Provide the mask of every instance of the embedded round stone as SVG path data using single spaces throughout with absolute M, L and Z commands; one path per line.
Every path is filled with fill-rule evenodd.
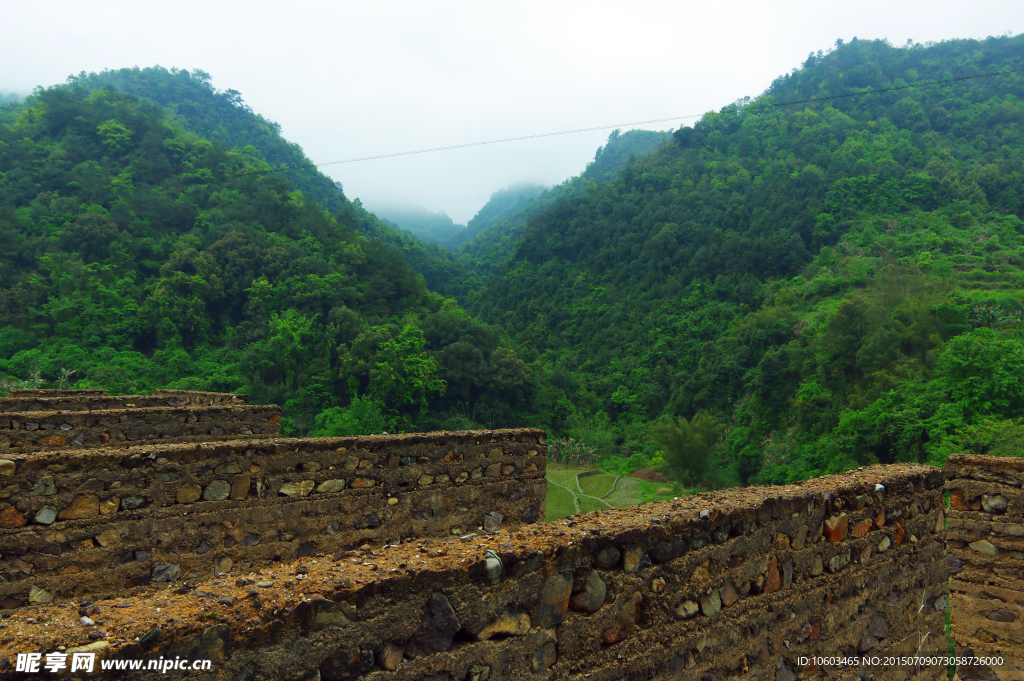
M 696 615 L 699 609 L 699 605 L 695 602 L 691 600 L 684 600 L 675 610 L 675 614 L 678 619 L 687 619 Z
M 241 474 L 234 477 L 231 485 L 230 498 L 237 501 L 246 499 L 250 490 L 251 482 L 251 475 L 247 474 Z
M 587 582 L 583 590 L 573 596 L 570 600 L 570 607 L 574 610 L 586 613 L 593 613 L 603 606 L 607 593 L 607 586 L 595 569 L 590 574 Z
M 43 589 L 33 585 L 30 589 L 29 598 L 29 603 L 39 605 L 48 603 L 52 601 L 52 595 Z
M 24 526 L 27 522 L 24 516 L 14 506 L 10 506 L 0 511 L 0 528 L 8 529 L 12 529 Z
M 342 479 L 332 479 L 323 481 L 316 489 L 316 493 L 332 493 L 342 491 L 346 485 L 346 481 Z
M 43 476 L 38 479 L 33 486 L 30 491 L 25 494 L 29 497 L 40 496 L 51 496 L 57 493 L 56 487 L 52 476 Z
M 701 610 L 704 615 L 709 617 L 719 613 L 722 607 L 722 602 L 718 590 L 713 589 L 710 594 L 705 594 L 700 597 Z
M 218 501 L 227 499 L 230 495 L 231 491 L 231 485 L 227 482 L 223 480 L 214 480 L 208 484 L 203 492 L 202 499 L 209 501 Z
M 428 601 L 419 626 L 408 642 L 405 649 L 405 654 L 409 659 L 446 651 L 451 649 L 454 637 L 461 627 L 454 610 L 444 595 L 440 593 L 433 593 Z
M 288 496 L 308 496 L 312 491 L 315 484 L 313 480 L 304 480 L 297 482 L 287 482 L 283 484 L 279 490 L 280 494 Z
M 984 555 L 993 556 L 998 555 L 998 548 L 990 542 L 985 539 L 969 543 L 969 547 L 973 550 Z
M 838 516 L 832 516 L 825 521 L 824 528 L 826 538 L 831 542 L 837 542 L 846 538 L 848 534 L 848 522 L 846 514 L 842 514 Z
M 0 459 L 0 476 L 8 477 L 14 475 L 16 466 L 13 461 L 4 459 Z
M 177 491 L 176 499 L 178 503 L 191 503 L 199 500 L 202 494 L 202 489 L 200 485 L 196 484 L 185 484 Z
M 59 513 L 58 519 L 65 520 L 70 520 L 91 518 L 99 515 L 99 498 L 95 495 L 91 494 L 78 497 L 73 501 L 71 506 L 65 509 Z
M 1000 495 L 991 496 L 987 495 L 983 495 L 981 500 L 982 508 L 988 513 L 998 514 L 1005 513 L 1007 509 L 1007 502 L 1006 498 Z
M 618 548 L 613 545 L 608 545 L 601 550 L 597 555 L 595 561 L 596 568 L 607 570 L 614 568 L 618 563 L 620 556 L 620 552 Z
M 528 614 L 524 611 L 507 608 L 497 618 L 486 625 L 475 637 L 479 640 L 487 640 L 496 635 L 509 635 L 520 636 L 528 634 L 530 630 L 530 619 Z
M 566 615 L 571 594 L 572 584 L 571 573 L 561 573 L 548 578 L 542 587 L 539 599 L 530 613 L 531 625 L 542 628 L 550 628 L 561 622 Z
M 781 576 L 779 571 L 777 558 L 773 557 L 770 563 L 764 588 L 764 593 L 772 593 L 780 589 L 782 583 Z
M 55 521 L 57 517 L 57 509 L 47 506 L 40 509 L 35 516 L 33 520 L 38 524 L 49 525 Z
M 483 523 L 484 530 L 488 532 L 496 532 L 500 529 L 503 519 L 503 517 L 499 512 L 493 511 L 484 516 Z

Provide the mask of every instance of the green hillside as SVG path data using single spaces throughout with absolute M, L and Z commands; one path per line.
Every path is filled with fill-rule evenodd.
M 1024 185 L 1024 75 L 970 76 L 1024 68 L 1024 36 L 895 48 L 884 42 L 855 41 L 809 57 L 802 69 L 776 80 L 762 96 L 734 103 L 673 134 L 674 142 L 627 166 L 611 184 L 593 184 L 532 220 L 514 254 L 471 306 L 475 314 L 510 331 L 528 358 L 547 367 L 552 428 L 582 438 L 606 455 L 619 453 L 663 463 L 681 479 L 709 483 L 793 480 L 875 461 L 941 461 L 950 451 L 1020 452 L 1024 429 L 1024 340 L 1021 336 Z M 791 106 L 766 105 L 956 79 L 969 79 Z
M 292 179 L 288 173 L 269 172 L 277 165 L 305 158 L 231 94 L 221 108 L 185 107 L 172 91 L 225 99 L 187 73 L 157 69 L 75 77 L 68 85 L 38 91 L 24 102 L 0 108 L 0 374 L 9 386 L 25 381 L 55 386 L 63 373 L 72 387 L 100 387 L 123 393 L 162 387 L 248 391 L 258 400 L 282 404 L 286 433 L 353 432 L 474 425 L 492 426 L 521 421 L 531 374 L 496 330 L 474 320 L 452 302 L 431 291 L 399 250 L 367 235 L 388 229 L 319 174 Z M 118 90 L 115 84 L 142 77 L 155 91 L 145 99 Z M 320 189 L 337 210 L 329 212 L 313 197 Z M 196 132 L 205 126 L 216 133 L 213 141 Z
M 581 174 L 547 190 L 536 191 L 540 187 L 528 185 L 523 188 L 512 187 L 494 194 L 490 201 L 468 225 L 458 249 L 458 255 L 480 276 L 496 274 L 503 264 L 514 258 L 515 252 L 530 220 L 552 209 L 564 200 L 580 195 L 592 184 L 611 181 L 623 167 L 659 147 L 670 135 L 666 132 L 633 130 L 620 134 L 618 129 L 611 133 L 605 146 L 598 148 L 594 159 Z

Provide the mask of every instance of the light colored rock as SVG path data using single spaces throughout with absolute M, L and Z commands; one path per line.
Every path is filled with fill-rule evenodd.
M 456 477 L 455 481 L 456 483 L 460 483 L 464 482 L 469 478 L 469 474 L 466 472 L 462 472 Z
M 988 541 L 986 540 L 979 540 L 968 544 L 971 549 L 984 555 L 997 556 L 999 552 L 997 547 Z
M 279 490 L 279 494 L 290 496 L 308 496 L 313 490 L 315 483 L 311 480 L 304 480 L 297 482 L 287 482 L 283 484 Z
M 30 589 L 29 598 L 29 603 L 37 605 L 46 604 L 52 602 L 52 595 L 43 589 L 33 585 Z
M 1006 498 L 1000 495 L 988 496 L 990 495 L 982 495 L 981 503 L 984 511 L 988 513 L 1005 513 L 1007 509 L 1007 502 Z
M 111 515 L 117 511 L 120 506 L 121 500 L 119 497 L 112 497 L 101 502 L 99 508 L 100 515 L 105 516 Z
M 57 509 L 47 506 L 40 509 L 34 517 L 34 522 L 45 525 L 50 525 L 57 519 Z
M 524 610 L 506 609 L 494 620 L 486 625 L 477 636 L 478 641 L 488 640 L 496 634 L 522 636 L 528 634 L 530 629 L 530 617 Z
M 214 480 L 207 485 L 203 492 L 202 499 L 209 501 L 218 501 L 227 499 L 230 495 L 231 491 L 231 485 L 227 482 L 223 480 Z
M 878 549 L 879 553 L 883 553 L 887 551 L 891 546 L 891 542 L 888 536 L 884 536 L 878 545 Z
M 680 619 L 687 619 L 697 614 L 699 607 L 697 603 L 691 600 L 684 600 L 675 610 L 676 616 Z
M 346 485 L 346 481 L 343 479 L 329 479 L 331 480 L 326 480 L 320 483 L 316 490 L 317 493 L 332 493 L 342 491 Z
M 394 497 L 392 497 L 388 499 L 387 504 L 390 505 L 395 505 L 398 503 L 398 499 Z
M 8 477 L 14 475 L 16 468 L 15 462 L 8 460 L 4 459 L 0 459 L 0 476 Z
M 434 477 L 428 474 L 424 474 L 419 477 L 418 482 L 419 486 L 426 486 L 432 484 L 434 481 Z
M 706 616 L 712 616 L 720 612 L 722 605 L 718 590 L 712 590 L 710 594 L 705 594 L 700 597 L 701 609 L 702 613 Z

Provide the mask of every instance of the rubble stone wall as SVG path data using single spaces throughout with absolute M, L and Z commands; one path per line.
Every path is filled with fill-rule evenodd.
M 111 396 L 100 390 L 65 391 L 21 390 L 12 390 L 10 397 L 0 397 L 0 413 L 10 412 L 99 410 L 154 407 L 163 407 L 250 404 L 250 396 L 245 394 L 217 393 L 173 390 L 154 390 L 151 395 L 125 395 Z
M 241 569 L 318 554 L 329 554 L 367 542 L 377 545 L 414 537 L 463 535 L 489 525 L 514 528 L 543 518 L 546 486 L 543 430 L 519 430 L 346 438 L 250 440 L 37 454 L 16 462 L 0 462 L 0 529 L 0 609 L 18 608 L 33 601 L 33 588 L 55 602 L 87 594 L 94 597 L 125 593 L 159 580 L 194 582 Z
M 252 405 L 246 404 L 191 407 L 142 407 L 125 404 L 123 408 L 95 410 L 7 412 L 0 415 L 0 455 L 59 450 L 71 447 L 91 448 L 124 445 L 144 441 L 162 440 L 172 442 L 202 442 L 258 436 L 267 437 L 277 436 L 279 430 L 280 408 L 274 405 Z
M 655 679 L 880 679 L 945 679 L 945 667 L 817 665 L 805 658 L 944 654 L 946 596 L 941 469 L 895 464 L 785 487 L 747 488 L 577 516 L 559 522 L 419 539 L 399 545 L 351 550 L 248 570 L 238 569 L 198 585 L 154 583 L 131 599 L 86 603 L 82 607 L 105 631 L 98 641 L 78 621 L 80 610 L 50 608 L 47 622 L 19 620 L 6 651 L 86 647 L 114 658 L 213 658 L 215 678 L 237 680 L 501 681 L 508 679 L 584 679 L 596 681 Z
M 1024 679 L 1024 488 L 1024 462 L 1023 458 L 955 455 L 949 458 L 946 468 L 950 510 L 947 531 L 950 576 L 951 624 L 958 655 L 969 649 L 976 658 L 1004 657 L 1003 669 L 991 669 L 1002 679 Z

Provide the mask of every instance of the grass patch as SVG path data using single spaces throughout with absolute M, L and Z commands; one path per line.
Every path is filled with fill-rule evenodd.
M 573 469 L 551 470 L 549 469 L 546 475 L 547 479 L 553 482 L 563 486 L 575 493 L 577 492 L 576 475 L 583 469 Z
M 575 502 L 574 504 L 575 495 L 563 488 L 548 482 L 547 487 L 547 495 L 545 517 L 545 521 L 550 521 L 560 519 L 576 513 Z
M 586 513 L 598 510 L 605 510 L 611 508 L 610 505 L 597 498 L 586 496 L 579 496 L 578 498 L 581 511 L 582 512 Z
M 586 494 L 595 497 L 603 497 L 611 491 L 615 483 L 616 476 L 604 473 L 594 475 L 582 476 L 578 478 L 580 489 Z
M 608 504 L 614 507 L 623 507 L 630 506 L 642 503 L 642 488 L 643 482 L 630 478 L 620 478 L 614 490 L 609 496 L 604 499 Z

